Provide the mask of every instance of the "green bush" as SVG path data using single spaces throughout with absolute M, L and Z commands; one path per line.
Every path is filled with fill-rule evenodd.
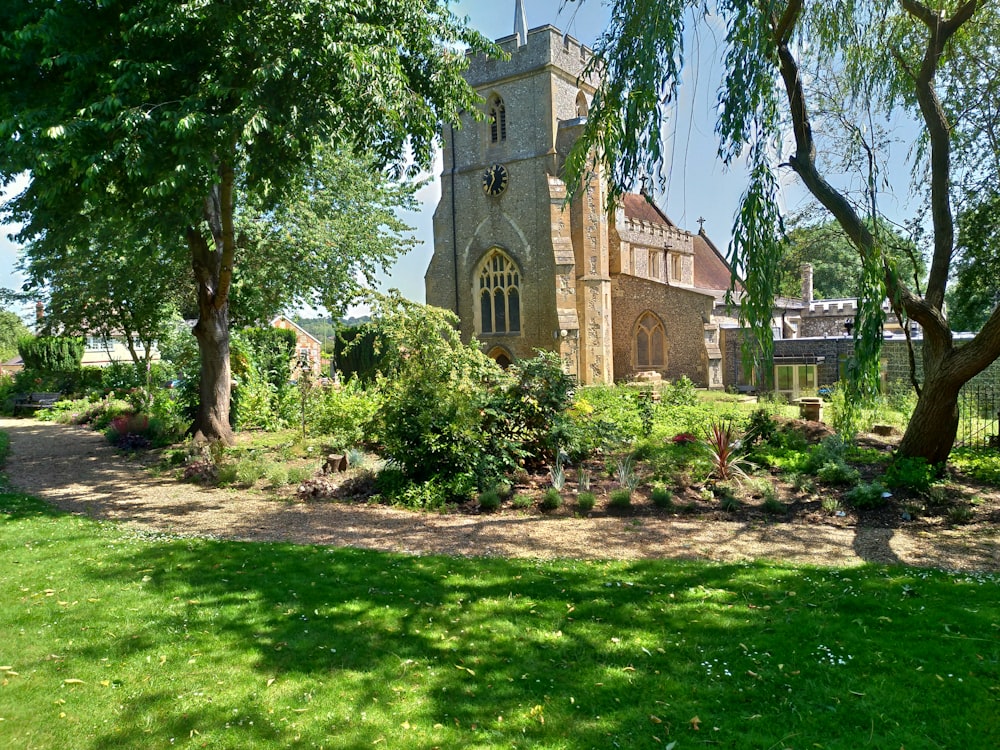
M 365 389 L 357 379 L 352 379 L 342 386 L 323 387 L 316 398 L 312 400 L 307 418 L 307 423 L 312 434 L 323 435 L 332 448 L 343 450 L 354 446 L 369 445 L 377 443 L 376 422 L 381 402 L 375 388 Z
M 524 494 L 516 494 L 512 499 L 511 503 L 514 508 L 519 509 L 528 509 L 534 505 L 534 501 L 531 496 Z
M 608 507 L 617 510 L 621 510 L 630 508 L 632 504 L 632 492 L 625 488 L 613 490 L 609 495 Z
M 888 467 L 884 476 L 884 482 L 888 487 L 897 488 L 905 488 L 920 492 L 926 492 L 937 477 L 938 472 L 934 466 L 928 463 L 926 459 L 921 457 L 913 457 L 897 456 Z
M 862 509 L 877 508 L 882 506 L 887 502 L 884 496 L 885 488 L 881 483 L 874 482 L 872 483 L 861 483 L 854 487 L 845 494 L 845 498 L 850 504 L 856 508 Z
M 859 475 L 858 471 L 841 460 L 830 460 L 823 464 L 816 472 L 817 478 L 826 483 L 831 484 L 851 484 L 858 481 Z
M 587 491 L 583 491 L 578 494 L 576 503 L 578 511 L 581 513 L 589 513 L 594 507 L 596 502 L 596 498 L 593 492 Z
M 85 341 L 79 337 L 53 336 L 23 337 L 18 343 L 18 352 L 22 359 L 25 369 L 53 373 L 62 373 L 79 370 L 85 348 Z
M 673 383 L 664 385 L 660 390 L 661 403 L 671 406 L 695 406 L 698 402 L 698 396 L 693 382 L 685 375 Z
M 499 492 L 495 489 L 490 489 L 480 493 L 478 500 L 480 509 L 487 512 L 494 511 L 500 507 L 501 499 Z
M 558 490 L 550 487 L 543 495 L 540 505 L 543 510 L 554 510 L 562 506 L 563 501 L 562 497 Z
M 651 494 L 651 500 L 656 507 L 663 509 L 671 509 L 673 506 L 673 500 L 674 496 L 673 491 L 661 485 L 653 487 Z

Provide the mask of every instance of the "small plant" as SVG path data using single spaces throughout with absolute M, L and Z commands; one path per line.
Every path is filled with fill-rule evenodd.
M 938 473 L 935 467 L 927 462 L 926 458 L 916 457 L 897 456 L 888 467 L 885 473 L 884 482 L 888 487 L 897 488 L 905 488 L 920 492 L 926 492 L 936 478 Z
M 582 493 L 589 492 L 591 487 L 591 476 L 590 472 L 584 469 L 580 469 L 578 472 L 578 477 L 577 481 L 578 487 L 578 491 Z
M 753 445 L 758 442 L 765 443 L 772 443 L 775 439 L 777 432 L 777 424 L 767 409 L 763 408 L 758 408 L 751 413 L 748 426 L 744 434 L 744 442 L 748 445 Z
M 790 479 L 792 486 L 795 490 L 804 494 L 811 495 L 815 492 L 815 484 L 813 480 L 809 475 L 802 473 L 794 473 Z
M 313 470 L 307 467 L 292 467 L 288 469 L 288 479 L 291 484 L 298 484 L 310 478 L 313 474 Z
M 270 487 L 275 488 L 283 487 L 289 483 L 289 473 L 287 467 L 279 463 L 272 463 L 267 467 L 264 475 Z
M 949 508 L 947 515 L 948 521 L 953 524 L 966 524 L 973 520 L 975 513 L 972 507 L 965 505 L 956 505 Z
M 533 507 L 534 501 L 531 496 L 524 494 L 516 494 L 512 499 L 511 504 L 514 508 L 522 510 Z
M 685 446 L 695 444 L 699 442 L 696 436 L 688 432 L 684 432 L 676 435 L 671 439 L 671 442 L 676 445 L 680 445 Z
M 630 495 L 635 490 L 640 480 L 634 471 L 634 463 L 631 456 L 622 456 L 617 459 L 616 464 L 616 472 L 617 480 L 621 488 L 627 490 Z
M 720 500 L 720 507 L 723 511 L 730 512 L 736 512 L 741 508 L 739 500 L 734 496 L 727 493 Z
M 830 460 L 823 464 L 816 472 L 817 478 L 826 483 L 831 484 L 851 484 L 857 482 L 860 476 L 858 471 L 841 460 Z
M 558 451 L 555 464 L 549 468 L 551 487 L 559 493 L 561 493 L 565 486 L 566 477 L 562 462 L 562 453 Z
M 747 477 L 747 470 L 752 468 L 752 464 L 743 456 L 739 452 L 742 446 L 735 429 L 730 421 L 713 421 L 709 428 L 707 438 L 703 442 L 712 466 L 709 476 L 721 481 L 739 480 Z
M 368 462 L 368 456 L 363 450 L 356 448 L 348 448 L 345 452 L 348 461 L 348 465 L 353 468 L 364 468 Z
M 837 497 L 830 496 L 822 498 L 821 505 L 824 511 L 832 515 L 841 510 L 842 508 L 840 501 Z
M 266 468 L 259 460 L 252 458 L 245 458 L 238 461 L 235 466 L 235 476 L 234 483 L 242 487 L 249 487 L 253 485 L 265 475 Z
M 632 492 L 624 487 L 620 489 L 614 490 L 610 493 L 609 498 L 608 507 L 619 510 L 631 508 Z
M 587 491 L 579 492 L 577 499 L 577 507 L 579 512 L 585 514 L 590 512 L 594 507 L 596 500 L 594 493 Z
M 847 492 L 845 496 L 848 502 L 856 508 L 863 509 L 869 509 L 881 507 L 886 503 L 886 491 L 884 486 L 878 482 L 872 483 L 861 483 L 856 486 Z
M 658 485 L 653 487 L 651 494 L 651 500 L 656 507 L 663 509 L 669 509 L 673 508 L 673 500 L 674 496 L 672 491 L 663 485 Z
M 750 479 L 747 483 L 747 490 L 753 497 L 762 499 L 764 502 L 777 499 L 777 492 L 771 480 L 765 477 L 758 477 Z
M 501 501 L 500 493 L 495 488 L 491 488 L 480 493 L 478 500 L 480 509 L 485 512 L 495 511 L 500 507 Z
M 762 506 L 764 511 L 769 514 L 778 515 L 782 515 L 787 512 L 787 508 L 785 504 L 780 501 L 776 496 L 770 496 L 765 498 Z
M 562 506 L 563 500 L 561 494 L 555 487 L 550 487 L 543 495 L 540 505 L 543 510 L 554 510 Z

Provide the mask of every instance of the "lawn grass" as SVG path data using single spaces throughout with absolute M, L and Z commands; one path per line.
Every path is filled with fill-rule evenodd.
M 825 570 L 766 563 L 721 565 L 673 562 L 532 561 L 405 556 L 344 549 L 159 537 L 56 512 L 21 494 L 0 496 L 0 747 L 33 748 L 631 748 L 986 748 L 1000 745 L 1000 576 L 879 567 Z

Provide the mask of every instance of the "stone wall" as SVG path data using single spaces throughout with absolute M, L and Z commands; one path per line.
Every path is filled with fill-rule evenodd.
M 712 309 L 713 297 L 649 280 L 623 274 L 612 279 L 612 324 L 614 332 L 614 380 L 632 379 L 637 371 L 634 358 L 633 332 L 641 314 L 649 310 L 659 317 L 664 326 L 667 342 L 665 367 L 658 371 L 664 379 L 675 380 L 685 375 L 698 385 L 709 386 L 709 361 L 705 341 L 705 326 L 703 316 L 708 317 Z

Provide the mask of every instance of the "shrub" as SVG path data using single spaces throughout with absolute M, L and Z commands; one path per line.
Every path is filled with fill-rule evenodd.
M 854 508 L 865 509 L 882 507 L 886 502 L 884 495 L 886 491 L 884 486 L 880 483 L 875 482 L 871 483 L 860 483 L 854 487 L 845 494 L 845 498 Z
M 608 507 L 617 510 L 627 509 L 631 507 L 632 501 L 632 492 L 626 488 L 614 490 L 609 494 Z
M 501 499 L 499 492 L 495 489 L 490 489 L 480 493 L 478 500 L 480 509 L 487 512 L 496 510 L 500 507 Z
M 594 507 L 596 500 L 594 493 L 587 491 L 579 492 L 577 499 L 577 508 L 580 513 L 589 513 Z
M 270 487 L 275 488 L 279 488 L 285 486 L 289 483 L 289 473 L 288 469 L 285 465 L 278 463 L 272 463 L 266 467 L 264 475 Z
M 787 512 L 787 506 L 774 496 L 770 496 L 765 498 L 762 506 L 765 512 L 770 514 L 779 515 L 783 514 Z
M 822 509 L 831 515 L 842 509 L 839 499 L 834 496 L 827 496 L 822 499 L 821 504 Z
M 671 490 L 661 485 L 653 487 L 651 494 L 651 500 L 656 507 L 663 509 L 672 509 L 674 495 Z
M 770 444 L 776 440 L 777 436 L 777 424 L 768 410 L 764 408 L 758 408 L 751 413 L 748 425 L 744 435 L 744 442 L 748 445 L 753 445 L 758 442 L 766 444 Z
M 816 474 L 817 478 L 826 483 L 831 484 L 851 484 L 858 481 L 860 475 L 857 470 L 842 461 L 831 460 L 826 462 L 817 470 Z
M 514 508 L 523 510 L 531 507 L 534 505 L 534 501 L 531 496 L 524 494 L 517 494 L 512 499 L 511 503 Z
M 311 401 L 307 421 L 308 427 L 313 434 L 323 435 L 332 448 L 342 450 L 350 446 L 371 445 L 377 441 L 376 424 L 381 401 L 375 388 L 366 388 L 356 379 L 352 379 L 342 386 L 322 387 L 316 398 Z
M 563 500 L 559 491 L 550 487 L 543 495 L 540 505 L 543 510 L 554 510 L 561 507 Z
M 897 488 L 906 488 L 920 492 L 925 492 L 929 489 L 931 484 L 936 478 L 938 473 L 935 467 L 927 462 L 926 458 L 897 456 L 888 467 L 884 476 L 884 482 L 888 487 Z
M 671 384 L 664 385 L 661 390 L 661 403 L 672 406 L 693 406 L 697 404 L 698 400 L 696 389 L 692 381 L 687 376 L 683 376 Z
M 707 438 L 703 443 L 710 460 L 712 467 L 709 476 L 722 481 L 745 478 L 751 465 L 749 461 L 739 453 L 741 446 L 737 433 L 731 421 L 713 421 L 710 425 Z
M 741 505 L 738 499 L 734 496 L 730 494 L 725 494 L 720 500 L 720 508 L 726 512 L 735 512 L 740 509 Z
M 313 470 L 307 467 L 292 467 L 288 469 L 288 479 L 290 484 L 298 484 L 310 478 L 314 472 Z

